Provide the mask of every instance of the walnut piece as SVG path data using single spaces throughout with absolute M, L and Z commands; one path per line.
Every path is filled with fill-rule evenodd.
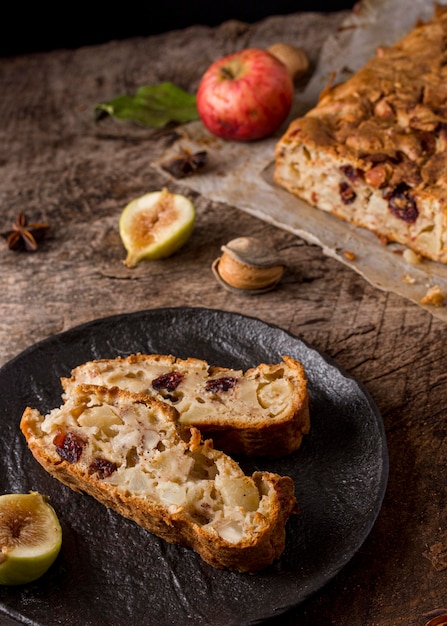
M 443 306 L 445 301 L 445 294 L 441 288 L 436 284 L 427 290 L 426 294 L 420 301 L 421 304 L 425 304 L 432 305 L 438 307 Z

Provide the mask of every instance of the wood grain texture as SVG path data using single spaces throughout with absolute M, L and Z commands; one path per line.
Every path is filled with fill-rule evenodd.
M 19 211 L 50 223 L 50 233 L 36 254 L 12 253 L 0 242 L 0 366 L 33 343 L 94 318 L 149 308 L 172 306 L 199 306 L 243 313 L 279 325 L 335 359 L 347 371 L 365 384 L 384 417 L 390 456 L 389 488 L 379 518 L 364 546 L 331 583 L 280 622 L 286 626 L 324 624 L 378 626 L 424 626 L 429 612 L 446 605 L 447 570 L 437 570 L 424 554 L 436 543 L 447 543 L 447 412 L 446 325 L 425 311 L 395 295 L 376 290 L 354 272 L 322 254 L 320 249 L 232 207 L 215 203 L 191 193 L 179 183 L 169 188 L 189 195 L 196 204 L 197 222 L 193 235 L 184 248 L 168 259 L 142 264 L 132 271 L 123 266 L 124 252 L 118 233 L 119 213 L 132 198 L 162 187 L 165 181 L 149 164 L 173 140 L 175 129 L 154 131 L 109 119 L 95 123 L 93 105 L 144 85 L 169 80 L 193 92 L 204 69 L 217 57 L 249 45 L 265 47 L 281 39 L 305 47 L 313 67 L 324 39 L 338 27 L 345 13 L 329 14 L 308 13 L 267 19 L 250 26 L 234 20 L 214 29 L 199 26 L 151 37 L 109 42 L 103 45 L 0 59 L 0 200 L 0 231 L 7 230 Z M 278 289 L 255 298 L 225 292 L 216 282 L 210 268 L 224 243 L 238 236 L 257 236 L 276 247 L 287 263 L 287 271 Z

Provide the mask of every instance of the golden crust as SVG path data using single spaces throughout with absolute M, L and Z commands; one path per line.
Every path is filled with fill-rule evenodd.
M 447 224 L 444 214 L 447 190 L 447 8 L 438 6 L 433 19 L 426 23 L 420 23 L 408 34 L 393 46 L 379 49 L 375 57 L 344 83 L 325 89 L 318 104 L 304 116 L 292 122 L 284 135 L 277 144 L 275 152 L 276 168 L 274 177 L 277 183 L 316 206 L 366 228 L 389 240 L 401 242 L 427 257 L 447 263 Z M 325 176 L 319 176 L 318 181 L 296 182 L 301 174 L 295 170 L 307 170 L 309 180 L 315 167 L 321 170 L 326 159 L 328 166 Z M 324 194 L 325 180 L 337 175 L 344 188 L 331 188 L 332 201 Z M 380 217 L 370 213 L 381 212 L 380 201 L 386 205 L 390 197 L 397 198 Z M 294 159 L 301 146 L 306 148 L 307 161 Z M 340 197 L 347 188 L 350 196 Z M 340 173 L 342 166 L 347 176 Z
M 284 551 L 286 522 L 296 507 L 293 482 L 290 478 L 267 472 L 255 472 L 252 477 L 245 477 L 241 469 L 231 458 L 212 448 L 209 442 L 199 444 L 196 431 L 190 443 L 185 442 L 177 433 L 175 409 L 148 396 L 132 394 L 117 388 L 109 389 L 91 385 L 83 385 L 73 392 L 65 404 L 44 417 L 37 410 L 27 407 L 21 419 L 21 430 L 33 455 L 46 471 L 73 490 L 88 494 L 103 504 L 167 541 L 192 548 L 211 566 L 242 571 L 256 571 L 270 565 Z M 161 483 L 166 489 L 177 488 L 179 484 L 201 494 L 211 480 L 210 492 L 216 501 L 225 490 L 225 484 L 243 481 L 260 502 L 256 505 L 247 506 L 247 512 L 243 507 L 227 504 L 215 504 L 214 516 L 222 526 L 233 522 L 245 525 L 238 540 L 229 540 L 219 529 L 218 523 L 208 519 L 202 521 L 198 518 L 196 497 L 180 505 L 169 504 L 156 494 Z M 109 445 L 109 461 L 115 464 L 112 474 L 105 475 L 92 471 L 98 454 L 97 446 L 111 443 L 110 425 L 103 422 L 106 409 L 120 416 L 120 426 L 114 430 L 113 438 L 119 436 L 119 427 L 124 427 L 133 411 L 137 410 L 141 441 L 149 432 L 152 438 L 157 427 L 164 443 L 158 451 L 156 446 L 139 452 L 138 459 L 126 449 L 112 455 Z M 82 453 L 75 458 L 62 457 L 56 447 L 61 434 L 70 433 L 84 441 Z M 136 491 L 114 475 L 124 476 L 127 471 L 140 471 L 146 476 L 154 475 L 154 488 Z M 171 457 L 177 463 L 189 463 L 193 468 L 190 475 L 185 476 L 180 472 L 172 478 L 164 472 L 161 458 Z M 213 467 L 221 482 L 211 474 L 206 479 L 197 473 L 195 462 L 203 472 Z M 133 433 L 128 429 L 124 434 L 126 442 Z M 99 412 L 93 422 L 91 410 Z
M 423 140 L 430 141 L 425 133 L 445 136 L 442 124 L 447 123 L 447 54 L 445 50 L 447 39 L 447 9 L 439 9 L 435 19 L 426 24 L 420 24 L 397 44 L 386 49 L 379 49 L 378 54 L 346 82 L 335 86 L 327 90 L 315 108 L 302 118 L 294 121 L 281 141 L 293 141 L 297 135 L 308 144 L 327 148 L 336 155 L 368 171 L 376 162 L 388 162 L 393 172 L 393 184 L 408 182 L 408 169 L 417 169 L 417 185 L 422 189 L 439 183 L 439 173 L 445 171 L 440 163 L 433 165 L 433 158 L 438 161 L 441 153 L 431 153 Z M 404 166 L 396 166 L 395 161 L 399 154 L 404 160 Z
M 297 450 L 310 428 L 309 405 L 306 376 L 302 364 L 289 356 L 284 356 L 282 362 L 275 364 L 261 364 L 244 372 L 221 367 L 211 366 L 205 361 L 193 358 L 181 359 L 171 355 L 143 354 L 133 354 L 125 358 L 95 360 L 83 364 L 74 369 L 70 378 L 61 379 L 66 396 L 70 394 L 70 389 L 80 383 L 91 383 L 118 387 L 151 395 L 175 407 L 179 413 L 179 423 L 186 428 L 197 427 L 204 437 L 212 438 L 215 447 L 229 454 L 241 454 L 247 456 L 284 456 Z M 155 390 L 152 384 L 155 378 L 178 371 L 184 378 L 173 391 Z M 209 393 L 204 390 L 209 381 L 230 377 L 236 380 L 236 384 L 228 390 Z

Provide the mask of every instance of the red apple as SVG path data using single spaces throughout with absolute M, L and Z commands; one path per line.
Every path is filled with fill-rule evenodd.
M 287 67 L 275 57 L 264 49 L 248 48 L 219 59 L 208 68 L 200 81 L 197 93 L 197 108 L 203 123 L 211 133 L 226 140 L 249 141 L 263 138 L 273 134 L 286 118 L 291 108 L 294 92 L 293 81 Z

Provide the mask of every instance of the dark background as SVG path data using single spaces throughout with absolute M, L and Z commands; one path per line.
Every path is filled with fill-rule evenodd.
M 142 3 L 119 0 L 116 5 L 110 2 L 94 3 L 84 6 L 76 2 L 52 4 L 43 2 L 34 2 L 30 5 L 15 0 L 15 5 L 8 1 L 8 14 L 2 17 L 0 29 L 0 55 L 6 56 L 64 48 L 76 48 L 81 46 L 98 44 L 115 39 L 122 39 L 135 36 L 146 36 L 183 28 L 195 24 L 215 26 L 229 19 L 236 19 L 250 23 L 258 21 L 270 15 L 281 15 L 303 11 L 331 12 L 352 8 L 356 2 L 352 0 L 227 0 L 220 2 L 213 0 L 158 0 L 157 4 L 148 0 Z

